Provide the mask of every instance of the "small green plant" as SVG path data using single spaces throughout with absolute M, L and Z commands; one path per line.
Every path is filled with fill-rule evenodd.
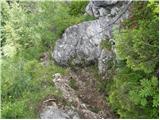
M 78 88 L 76 81 L 77 80 L 71 79 L 69 81 L 69 86 L 74 89 L 77 90 Z
M 85 12 L 85 8 L 89 2 L 90 1 L 85 1 L 77 0 L 75 1 L 71 1 L 70 6 L 69 4 L 70 9 L 69 10 L 69 14 L 74 15 L 72 16 L 83 15 Z
M 87 15 L 83 15 L 84 17 L 84 21 L 96 20 L 94 19 L 97 19 L 93 16 Z
M 102 49 L 106 49 L 111 50 L 112 46 L 110 42 L 108 41 L 110 40 L 102 40 L 100 44 L 100 46 Z
M 89 109 L 93 112 L 97 113 L 101 110 L 100 109 L 96 107 L 92 107 Z

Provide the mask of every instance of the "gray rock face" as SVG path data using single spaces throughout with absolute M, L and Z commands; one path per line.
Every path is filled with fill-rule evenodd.
M 126 2 L 124 1 L 119 1 L 118 3 L 118 0 L 111 0 L 101 1 L 91 0 L 89 4 L 87 5 L 86 9 L 86 13 L 87 13 L 92 16 L 96 17 L 96 18 L 104 16 L 112 17 L 116 15 L 117 12 L 121 9 L 122 9 L 122 8 Z
M 43 113 L 41 113 L 40 118 L 43 119 L 66 119 L 69 118 L 67 119 L 71 118 L 62 110 L 59 110 L 59 109 L 52 106 L 46 106 Z
M 112 0 L 100 1 L 96 1 L 94 0 L 92 1 L 95 6 L 100 7 L 106 7 L 108 5 L 113 5 L 117 3 L 119 1 L 117 0 Z
M 55 61 L 61 65 L 65 65 L 66 66 L 72 64 L 88 64 L 97 61 L 101 53 L 101 49 L 100 46 L 101 40 L 105 39 L 107 37 L 109 38 L 111 35 L 111 27 L 108 27 L 108 30 L 101 33 L 99 32 L 103 31 L 103 30 L 108 23 L 107 19 L 102 18 L 97 20 L 86 22 L 84 22 L 77 25 L 72 26 L 66 29 L 61 39 L 59 39 L 56 43 L 56 44 L 53 55 Z
M 99 18 L 96 20 L 80 23 L 81 24 L 71 26 L 65 30 L 64 35 L 63 33 L 62 38 L 57 41 L 52 55 L 54 59 L 58 64 L 63 66 L 76 65 L 89 65 L 89 64 L 98 62 L 99 68 L 100 73 L 104 73 L 102 72 L 107 69 L 105 67 L 104 69 L 104 64 L 102 64 L 104 60 L 103 58 L 107 56 L 111 56 L 110 52 L 106 52 L 102 51 L 102 49 L 100 45 L 102 40 L 104 40 L 108 41 L 112 38 L 112 34 L 113 26 L 119 26 L 119 22 L 124 19 L 128 17 L 128 13 L 126 11 L 122 12 L 125 7 L 127 6 L 128 2 L 121 2 L 116 0 L 112 1 L 90 1 L 86 8 L 86 12 L 91 15 L 92 15 Z M 123 13 L 120 17 L 118 15 L 122 13 Z
M 109 63 L 111 66 L 111 62 L 110 64 L 109 62 L 113 61 L 114 57 L 113 53 L 114 55 L 114 53 L 105 49 L 103 49 L 100 58 L 99 56 L 98 65 L 98 69 L 100 70 L 100 74 L 104 75 L 109 68 Z
M 45 106 L 43 109 L 43 110 L 40 115 L 40 118 L 43 119 L 79 119 L 79 117 L 78 113 L 77 113 L 74 111 L 70 109 L 66 110 L 64 110 L 60 108 L 53 106 Z

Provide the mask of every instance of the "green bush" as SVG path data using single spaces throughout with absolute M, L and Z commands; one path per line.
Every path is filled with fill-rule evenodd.
M 69 4 L 70 11 L 69 9 L 69 14 L 75 16 L 79 15 L 83 15 L 85 13 L 85 9 L 87 5 L 89 2 L 90 1 L 85 1 L 78 0 L 74 1 L 71 1 L 70 6 Z
M 152 79 L 144 79 L 145 73 L 141 71 L 134 71 L 129 68 L 124 67 L 122 68 L 117 70 L 117 74 L 114 78 L 114 80 L 112 84 L 112 88 L 110 90 L 109 97 L 109 101 L 114 111 L 117 111 L 121 118 L 135 118 L 133 119 L 140 118 L 157 118 L 158 116 L 158 83 L 158 79 L 155 77 L 150 78 Z
M 61 35 L 68 26 L 82 22 L 86 18 L 83 16 L 78 16 L 70 15 L 69 11 L 70 9 L 68 5 L 64 2 L 47 1 L 45 2 L 27 2 L 29 1 L 12 2 L 11 1 L 9 5 L 7 1 L 2 1 L 2 24 L 1 28 L 2 34 L 1 38 L 2 48 L 2 56 L 1 60 L 2 68 L 1 96 L 2 104 L 2 118 L 38 118 L 37 107 L 41 101 L 46 97 L 50 95 L 61 96 L 60 92 L 55 88 L 52 82 L 52 74 L 58 73 L 65 74 L 65 69 L 54 64 L 53 60 L 48 55 L 48 66 L 44 66 L 40 60 L 42 53 L 48 51 L 49 55 L 52 50 L 54 45 L 56 41 Z
M 136 119 L 137 118 L 143 119 L 150 118 L 148 119 L 154 118 L 158 119 L 159 113 L 159 102 L 158 79 L 157 73 L 158 67 L 158 26 L 159 22 L 158 21 L 158 14 L 157 12 L 158 2 L 134 2 L 131 9 L 132 15 L 127 21 L 123 23 L 125 27 L 119 32 L 121 33 L 116 33 L 115 37 L 116 43 L 116 52 L 118 59 L 123 60 L 125 64 L 121 64 L 117 65 L 117 70 L 110 90 L 108 99 L 112 108 L 120 115 L 120 118 L 132 118 Z
M 45 97 L 49 95 L 53 95 L 58 96 L 59 94 L 57 90 L 55 88 L 53 83 L 52 82 L 52 75 L 58 72 L 59 73 L 65 74 L 64 69 L 53 64 L 51 64 L 47 67 L 46 67 L 42 65 L 36 60 L 29 61 L 25 61 L 20 57 L 21 58 L 16 58 L 14 61 L 9 59 L 10 60 L 4 59 L 6 60 L 2 62 L 2 89 L 1 87 L 2 93 L 1 92 L 2 102 L 2 118 L 33 118 L 38 117 L 36 111 L 37 111 L 37 107 L 40 101 L 41 100 Z

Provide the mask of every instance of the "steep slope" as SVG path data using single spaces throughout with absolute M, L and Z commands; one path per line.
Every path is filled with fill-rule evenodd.
M 108 72 L 114 65 L 115 58 L 114 49 L 114 41 L 112 38 L 112 33 L 114 28 L 119 29 L 119 23 L 124 19 L 128 17 L 128 12 L 127 10 L 131 2 L 105 1 L 91 1 L 86 8 L 86 12 L 90 15 L 94 16 L 98 19 L 91 21 L 85 22 L 75 25 L 71 26 L 65 30 L 62 36 L 56 43 L 52 56 L 54 58 L 55 62 L 62 66 L 66 66 L 72 69 L 69 69 L 68 75 L 64 76 L 58 73 L 53 76 L 53 82 L 58 89 L 62 92 L 62 97 L 64 101 L 59 104 L 55 98 L 48 101 L 49 105 L 44 103 L 40 113 L 40 118 L 71 118 L 69 119 L 76 118 L 94 119 L 103 118 L 116 118 L 116 116 L 107 104 L 105 99 L 105 95 L 97 89 L 97 78 L 95 78 L 94 74 L 90 72 L 87 66 L 94 65 L 98 65 L 99 73 L 101 74 L 101 78 L 110 76 Z M 102 45 L 102 41 L 109 45 L 106 49 Z

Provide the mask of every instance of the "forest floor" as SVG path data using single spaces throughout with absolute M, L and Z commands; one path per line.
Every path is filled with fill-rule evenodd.
M 62 92 L 62 97 L 60 98 L 56 98 L 56 96 L 49 96 L 43 100 L 43 101 L 40 106 L 39 112 L 40 114 L 40 118 L 46 118 L 50 119 L 59 118 L 71 118 L 69 119 L 76 118 L 88 119 L 109 118 L 115 118 L 115 116 L 111 109 L 107 103 L 105 98 L 106 96 L 100 92 L 97 88 L 98 84 L 97 86 L 98 81 L 95 76 L 93 71 L 92 73 L 91 71 L 91 67 L 86 67 L 82 68 L 76 68 L 72 69 L 70 68 L 67 75 L 61 75 L 60 73 L 56 73 L 53 77 L 53 83 L 56 87 L 56 88 Z

